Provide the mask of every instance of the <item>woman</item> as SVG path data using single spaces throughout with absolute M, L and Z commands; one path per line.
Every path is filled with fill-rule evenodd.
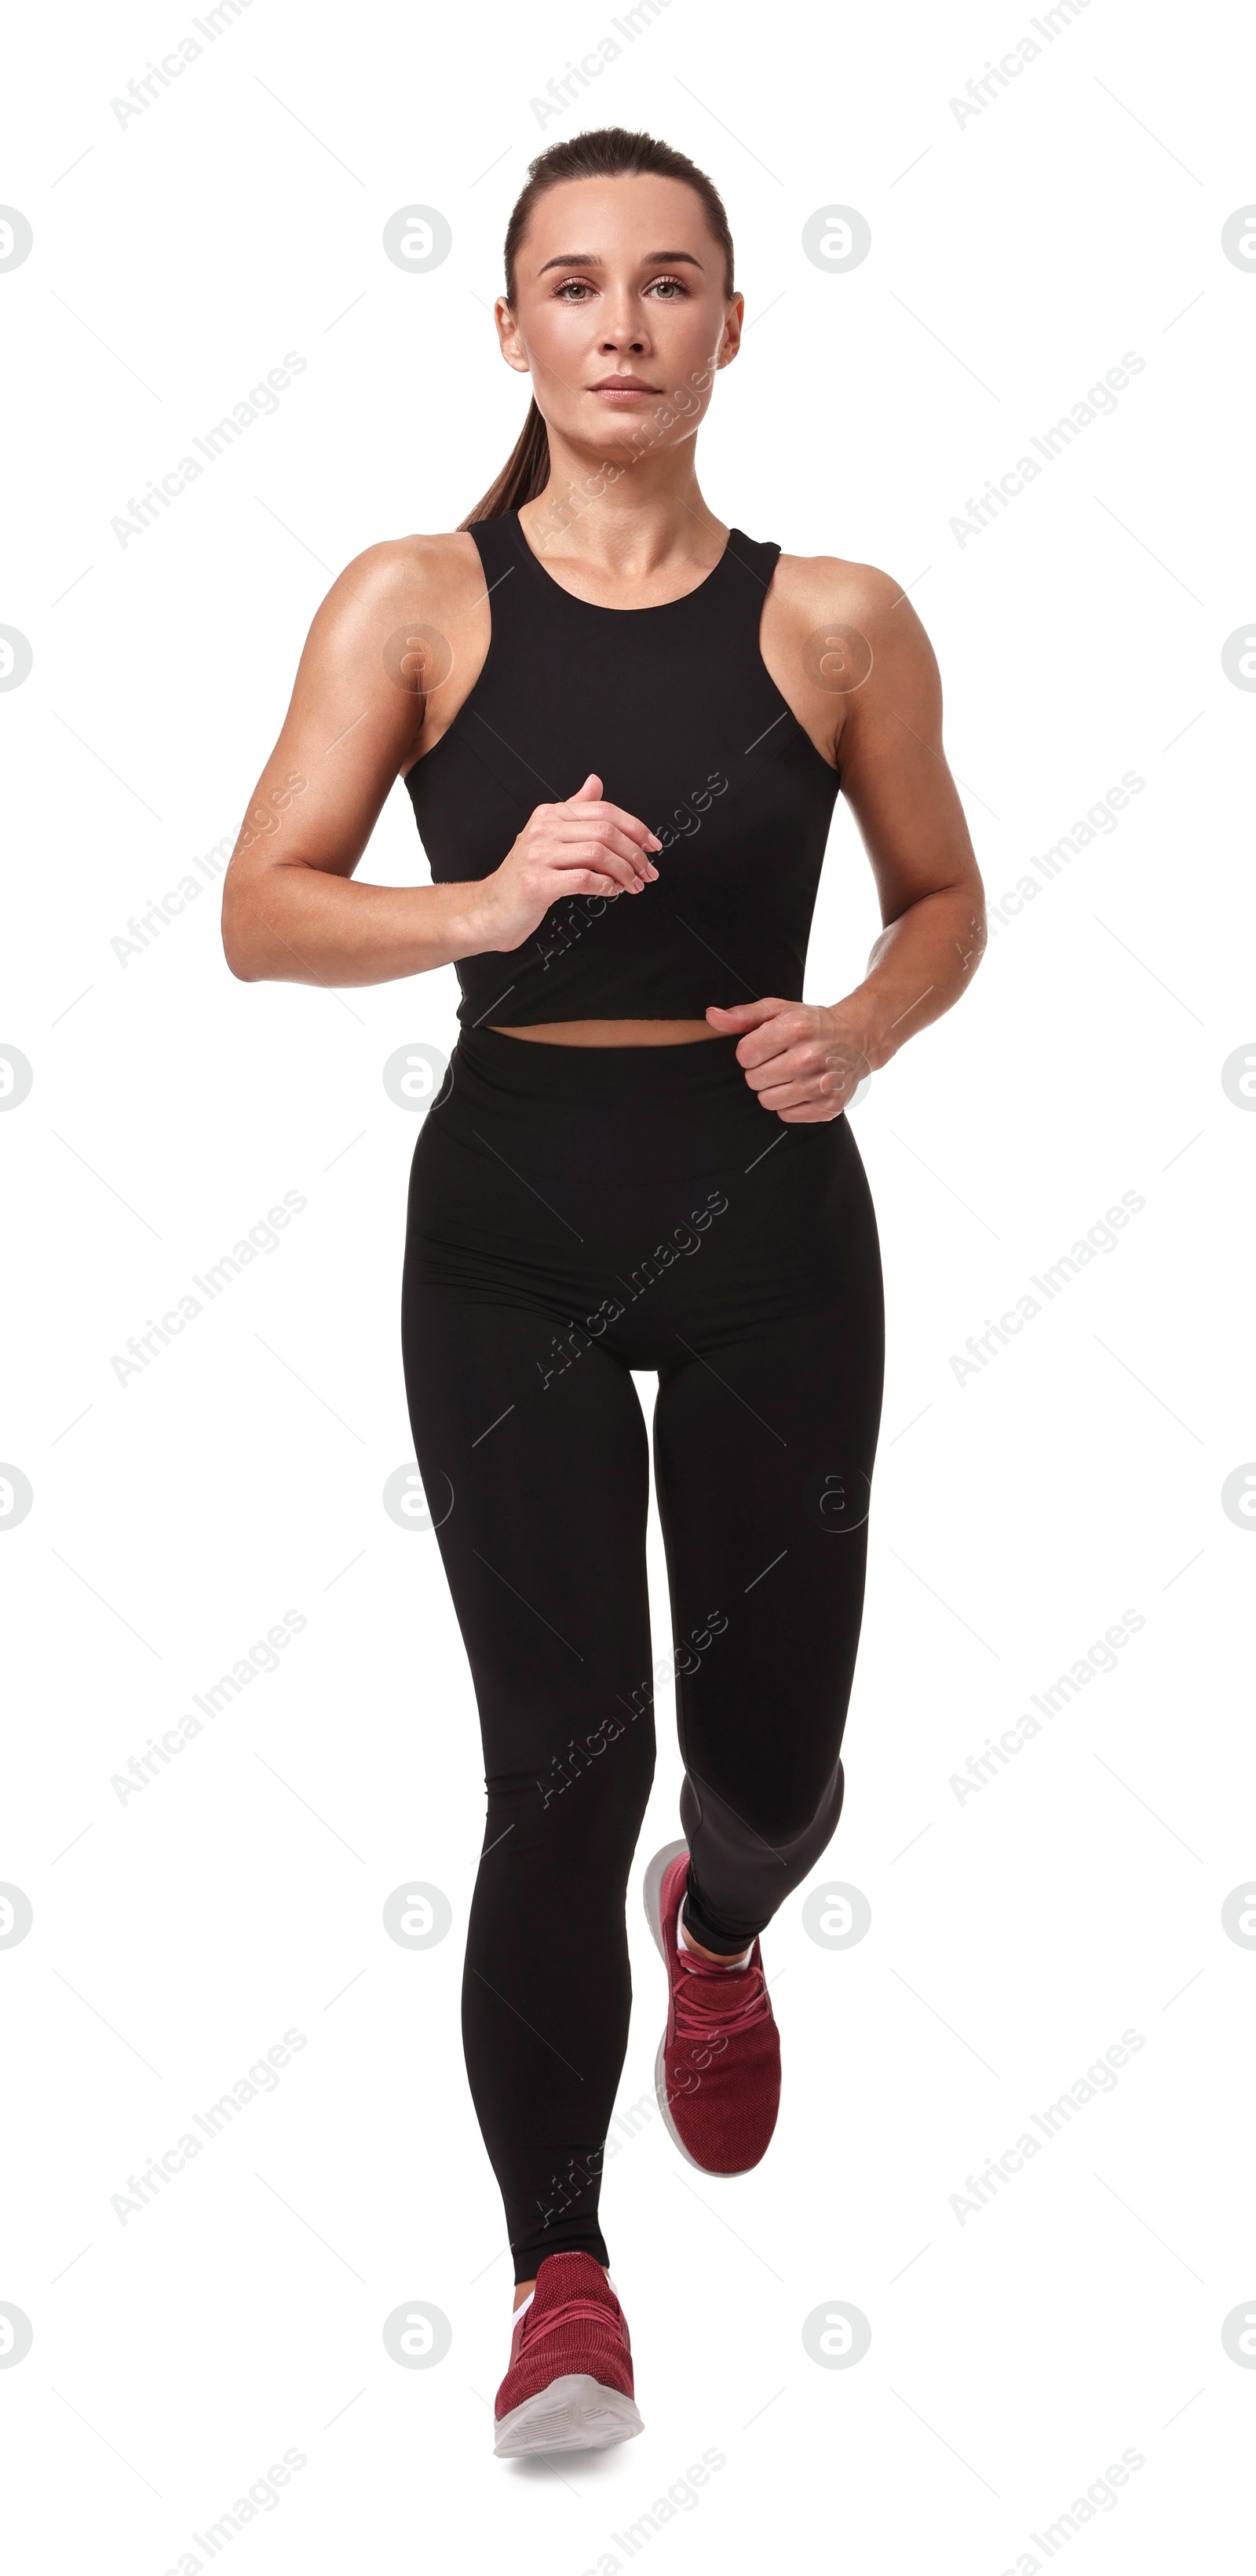
M 639 2431 L 628 2338 L 598 2217 L 600 2167 L 629 2025 L 625 1890 L 654 1767 L 645 1555 L 649 1446 L 631 1370 L 658 1371 L 653 1454 L 675 1633 L 682 1833 L 646 1870 L 645 1906 L 668 1976 L 656 2085 L 679 2150 L 708 2175 L 744 2173 L 763 2157 L 777 2116 L 780 2056 L 758 1936 L 828 1846 L 842 1803 L 840 1747 L 862 1613 L 868 1498 L 882 1394 L 883 1314 L 875 1216 L 845 1107 L 860 1080 L 957 999 L 983 946 L 981 882 L 941 742 L 937 665 L 912 607 L 889 577 L 861 563 L 791 556 L 725 527 L 699 492 L 693 446 L 717 376 L 738 355 L 743 311 L 723 201 L 689 159 L 648 137 L 610 128 L 542 153 L 511 218 L 497 325 L 504 359 L 534 387 L 526 428 L 499 481 L 457 532 L 375 545 L 340 575 L 314 620 L 286 720 L 225 883 L 224 946 L 235 975 L 347 987 L 458 965 L 458 1045 L 413 1157 L 402 1337 L 415 1449 L 478 1695 L 489 1805 L 465 1962 L 463 2025 L 469 2077 L 516 2259 L 514 2343 L 495 2411 L 498 2453 L 602 2445 Z M 801 1001 L 811 911 L 839 783 L 859 820 L 886 922 L 860 985 L 831 1007 Z M 433 883 L 394 890 L 352 880 L 395 777 L 406 778 Z

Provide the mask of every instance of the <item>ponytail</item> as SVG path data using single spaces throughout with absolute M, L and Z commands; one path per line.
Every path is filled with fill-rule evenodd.
M 649 174 L 676 178 L 691 187 L 700 199 L 709 228 L 724 254 L 724 294 L 730 298 L 734 291 L 733 245 L 726 210 L 715 184 L 687 156 L 647 134 L 613 127 L 588 132 L 551 146 L 530 163 L 528 179 L 510 217 L 505 240 L 506 300 L 513 310 L 516 299 L 518 254 L 536 203 L 553 186 L 578 178 Z M 550 450 L 546 422 L 533 396 L 518 442 L 494 483 L 459 526 L 462 532 L 479 522 L 511 513 L 544 493 L 550 477 Z
M 514 449 L 493 485 L 460 526 L 463 531 L 475 523 L 509 514 L 539 496 L 549 483 L 550 455 L 547 427 L 534 397 L 530 402 L 523 429 Z

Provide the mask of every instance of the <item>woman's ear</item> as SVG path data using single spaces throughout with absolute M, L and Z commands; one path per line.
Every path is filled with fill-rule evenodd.
M 494 315 L 502 354 L 508 364 L 517 372 L 529 372 L 529 362 L 520 342 L 517 325 L 509 305 L 504 297 L 498 297 L 494 307 Z

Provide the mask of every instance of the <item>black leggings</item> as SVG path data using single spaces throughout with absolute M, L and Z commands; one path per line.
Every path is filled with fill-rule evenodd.
M 883 1315 L 878 1235 L 864 1170 L 848 1121 L 787 1125 L 757 1104 L 728 1039 L 620 1049 L 464 1032 L 414 1152 L 403 1295 L 403 1350 L 415 1452 L 474 1680 L 484 1744 L 488 1818 L 469 1926 L 463 1992 L 463 2037 L 475 2108 L 502 2193 L 518 2279 L 550 2251 L 576 2246 L 608 2260 L 597 2212 L 602 2155 L 627 2042 L 630 1992 L 624 1896 L 653 1774 L 655 1685 L 675 1674 L 691 1930 L 707 1948 L 740 1952 L 810 1871 L 835 1830 L 844 1791 L 840 1749 L 862 1615 L 869 1493 L 882 1393 Z M 653 1658 L 645 1584 L 649 1445 L 632 1369 L 659 1373 L 653 1432 L 656 1492 L 669 1576 L 672 1644 Z

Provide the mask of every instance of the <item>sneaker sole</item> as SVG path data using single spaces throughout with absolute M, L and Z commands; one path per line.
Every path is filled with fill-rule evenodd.
M 643 1890 L 646 1917 L 666 1973 L 668 1967 L 661 1913 L 661 1892 L 663 1879 L 670 1864 L 688 1849 L 687 1843 L 682 1838 L 662 1848 L 647 1867 Z M 716 2179 L 733 2179 L 756 2168 L 720 2169 L 703 2166 L 687 2146 L 676 2125 L 667 2096 L 665 2076 L 666 2025 L 655 2060 L 655 2092 L 662 2118 L 670 2136 L 682 2156 L 694 2168 Z
M 496 2423 L 493 2449 L 498 2457 L 606 2447 L 643 2433 L 643 2423 L 633 2399 L 585 2374 L 566 2374 L 516 2407 Z

